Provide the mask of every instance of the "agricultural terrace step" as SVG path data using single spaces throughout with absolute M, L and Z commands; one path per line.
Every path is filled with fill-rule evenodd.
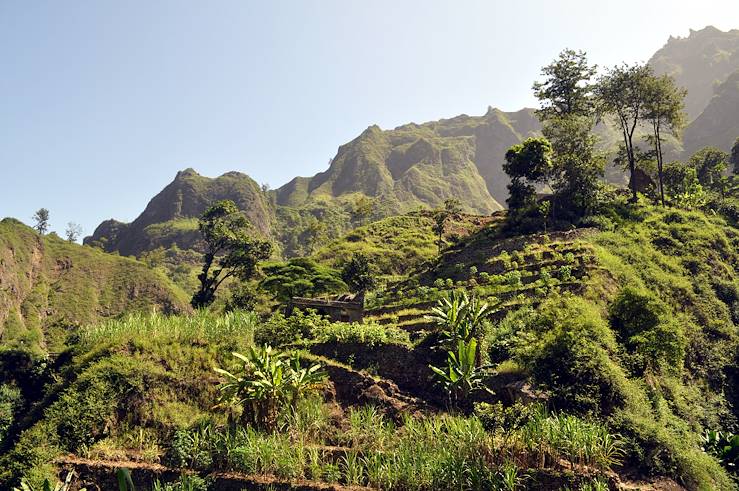
M 438 300 L 433 300 L 411 304 L 389 305 L 371 310 L 366 311 L 366 320 L 374 320 L 380 324 L 388 324 L 393 313 L 405 310 L 419 310 L 423 313 L 414 314 L 398 315 L 397 321 L 399 321 L 429 314 L 432 307 L 436 306 Z M 521 283 L 524 287 L 498 292 L 491 291 L 488 296 L 494 296 L 500 300 L 506 299 L 521 293 L 535 290 L 536 287 L 527 287 L 541 278 L 538 274 L 521 278 Z M 555 286 L 560 286 L 579 285 L 582 277 L 590 268 L 583 270 L 573 269 L 572 274 L 576 281 L 560 282 Z M 447 294 L 453 290 L 444 290 L 442 294 Z M 480 285 L 484 288 L 486 285 Z
M 424 318 L 429 314 L 427 312 L 422 314 L 410 314 L 398 316 L 397 320 L 391 317 L 385 317 L 378 319 L 367 318 L 373 320 L 381 325 L 394 325 L 397 327 L 409 332 L 416 332 L 422 330 L 433 330 L 435 323 Z M 525 288 L 519 288 L 500 293 L 493 295 L 502 302 L 505 302 L 522 294 L 528 299 L 535 298 L 537 287 L 529 287 Z M 572 291 L 582 286 L 581 281 L 570 281 L 557 284 L 557 286 L 568 291 Z M 514 306 L 523 305 L 519 302 L 515 302 L 514 305 L 501 305 L 495 310 L 507 313 Z
M 574 230 L 519 236 L 495 241 L 490 248 L 496 256 L 504 251 L 511 252 L 521 250 L 528 246 L 536 244 L 546 246 L 552 248 L 557 248 L 563 245 L 571 245 L 576 243 L 575 241 L 594 234 L 598 232 L 598 228 L 582 228 Z M 451 248 L 446 254 L 462 253 L 462 249 Z M 467 248 L 467 243 L 460 246 Z
M 478 254 L 473 257 L 458 257 L 448 262 L 444 267 L 445 269 L 454 268 L 454 264 L 462 264 L 466 266 L 476 266 L 479 272 L 486 272 L 490 274 L 503 274 L 512 270 L 520 270 L 524 269 L 528 270 L 568 265 L 582 264 L 594 260 L 594 255 L 590 249 L 579 249 L 577 254 L 573 254 L 573 261 L 569 262 L 563 258 L 547 257 L 537 257 L 530 255 L 518 259 L 518 267 L 512 267 L 510 263 L 514 260 L 510 258 L 505 261 L 498 256 L 491 256 L 483 254 Z
M 61 468 L 60 478 L 64 477 L 68 472 L 73 471 L 77 477 L 73 484 L 73 490 L 87 485 L 88 489 L 118 490 L 116 474 L 118 469 L 128 469 L 137 488 L 150 489 L 154 487 L 156 481 L 168 482 L 177 480 L 184 473 L 192 475 L 198 473 L 185 469 L 172 468 L 161 465 L 131 461 L 90 460 L 71 455 L 56 459 L 55 463 Z M 345 486 L 305 480 L 284 480 L 268 475 L 250 475 L 234 472 L 215 472 L 202 475 L 212 480 L 215 489 L 222 491 L 239 491 L 246 489 L 258 491 L 277 490 L 304 491 L 362 491 L 372 489 L 358 486 Z
M 338 364 L 327 364 L 325 368 L 335 387 L 337 399 L 344 405 L 353 405 L 359 403 L 373 403 L 394 418 L 401 418 L 403 413 L 426 412 L 429 408 L 425 401 L 431 401 L 436 404 L 443 403 L 443 396 L 429 383 L 433 374 L 427 364 L 439 364 L 444 361 L 441 353 L 426 346 L 411 347 L 389 344 L 371 346 L 361 343 L 349 343 L 327 342 L 310 345 L 309 350 L 314 355 L 351 365 L 351 369 Z M 379 379 L 357 370 L 370 370 L 378 375 Z
M 401 420 L 404 414 L 411 414 L 428 411 L 429 407 L 423 400 L 396 385 L 397 381 L 388 375 L 397 375 L 399 368 L 394 364 L 387 361 L 379 372 L 379 378 L 342 364 L 347 363 L 357 364 L 362 370 L 371 367 L 386 357 L 403 360 L 408 364 L 408 370 L 418 369 L 414 356 L 408 348 L 394 345 L 384 345 L 372 347 L 354 343 L 321 343 L 310 346 L 309 351 L 321 360 L 329 379 L 332 383 L 336 400 L 344 407 L 360 404 L 370 404 L 385 412 L 388 416 L 397 421 Z M 401 375 L 401 383 L 408 382 Z M 411 382 L 411 387 L 416 388 Z

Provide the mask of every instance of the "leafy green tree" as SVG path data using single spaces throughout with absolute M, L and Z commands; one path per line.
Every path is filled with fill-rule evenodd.
M 692 209 L 701 207 L 706 202 L 706 194 L 698 179 L 696 170 L 693 166 L 686 165 L 680 162 L 673 162 L 664 167 L 664 183 L 665 189 L 673 204 L 676 206 L 687 209 Z
M 552 144 L 554 168 L 551 184 L 554 191 L 554 203 L 557 210 L 557 215 L 564 219 L 585 217 L 591 214 L 596 205 L 601 176 L 603 176 L 605 160 L 604 155 L 596 150 L 597 139 L 592 133 L 594 118 L 590 116 L 569 116 L 545 121 L 543 131 Z
M 542 121 L 573 116 L 589 116 L 593 110 L 590 80 L 596 75 L 597 66 L 588 64 L 587 55 L 584 51 L 577 51 L 566 49 L 561 52 L 556 60 L 542 69 L 541 73 L 545 78 L 544 82 L 535 82 L 533 86 L 534 93 L 541 105 L 538 114 Z
M 686 123 L 686 118 L 684 110 L 684 101 L 687 91 L 677 86 L 673 78 L 667 75 L 658 77 L 650 74 L 646 81 L 646 104 L 643 119 L 651 125 L 652 133 L 648 138 L 654 149 L 654 153 L 657 163 L 657 171 L 659 191 L 661 203 L 665 207 L 665 198 L 663 178 L 664 164 L 664 158 L 662 146 L 663 138 L 663 129 L 677 137 Z
M 728 168 L 729 154 L 714 147 L 705 147 L 697 152 L 689 159 L 688 164 L 696 170 L 698 180 L 703 186 L 716 191 L 722 191 L 722 173 Z
M 444 207 L 434 210 L 433 214 L 434 224 L 434 231 L 437 236 L 438 251 L 440 255 L 443 245 L 443 236 L 446 226 L 447 220 L 453 216 L 461 213 L 462 209 L 460 201 L 453 198 L 444 200 Z
M 731 152 L 730 161 L 733 165 L 733 169 L 735 174 L 739 175 L 739 136 L 735 141 L 732 147 Z
M 539 99 L 540 107 L 537 114 L 542 124 L 542 132 L 552 145 L 554 167 L 551 184 L 555 193 L 552 214 L 559 207 L 561 214 L 571 214 L 577 217 L 588 215 L 594 206 L 599 185 L 599 178 L 603 175 L 604 157 L 595 150 L 596 139 L 591 133 L 596 121 L 594 109 L 593 87 L 592 80 L 598 67 L 589 64 L 586 53 L 582 51 L 564 50 L 553 62 L 542 69 L 543 82 L 536 82 L 533 87 L 535 96 Z
M 645 64 L 630 65 L 624 64 L 609 69 L 607 73 L 599 79 L 595 89 L 600 114 L 604 116 L 612 116 L 616 121 L 622 135 L 630 177 L 630 184 L 632 192 L 632 201 L 637 201 L 637 183 L 635 175 L 637 166 L 636 147 L 634 143 L 635 131 L 648 112 L 647 106 L 649 87 L 649 81 L 652 75 L 651 69 Z
M 340 277 L 339 272 L 331 268 L 320 265 L 310 258 L 294 258 L 285 263 L 273 264 L 262 267 L 265 277 L 260 283 L 260 288 L 273 294 L 278 301 L 285 302 L 296 296 L 314 296 L 329 293 L 346 291 L 347 286 Z
M 35 223 L 34 227 L 39 234 L 43 235 L 47 233 L 49 227 L 49 223 L 50 213 L 48 209 L 44 208 L 40 208 L 32 217 Z
M 535 203 L 535 184 L 545 182 L 553 171 L 552 148 L 548 140 L 544 138 L 528 138 L 523 142 L 513 146 L 506 152 L 503 167 L 504 171 L 512 178 L 508 188 L 510 196 L 507 201 L 510 210 L 515 213 L 526 213 Z
M 252 277 L 256 271 L 257 264 L 270 256 L 272 249 L 271 243 L 252 236 L 254 232 L 248 219 L 239 210 L 233 201 L 225 200 L 217 203 L 206 210 L 199 221 L 199 229 L 206 246 L 202 270 L 198 277 L 201 285 L 190 302 L 196 308 L 207 306 L 212 303 L 218 288 L 228 278 L 237 277 L 245 281 Z
M 365 293 L 373 288 L 377 285 L 377 271 L 368 256 L 360 252 L 356 252 L 343 266 L 341 272 L 341 277 L 352 292 L 357 293 L 362 297 Z

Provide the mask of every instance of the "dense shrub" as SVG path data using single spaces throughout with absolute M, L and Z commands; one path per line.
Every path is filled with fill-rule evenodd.
M 639 290 L 632 287 L 625 287 L 616 297 L 609 310 L 612 325 L 628 349 L 635 353 L 638 358 L 637 362 L 642 371 L 647 367 L 658 369 L 662 367 L 672 370 L 681 370 L 685 352 L 686 342 L 682 327 L 678 321 L 674 319 L 668 321 L 666 317 L 667 310 L 665 305 L 648 292 Z

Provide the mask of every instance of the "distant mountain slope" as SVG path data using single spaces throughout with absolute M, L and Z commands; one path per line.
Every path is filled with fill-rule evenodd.
M 535 133 L 540 128 L 532 110 L 526 109 L 512 114 L 490 108 L 484 116 L 477 117 L 464 115 L 422 124 L 407 124 L 391 130 L 382 130 L 377 126 L 371 126 L 354 140 L 340 147 L 328 170 L 309 178 L 297 178 L 275 191 L 279 205 L 298 206 L 321 196 L 337 197 L 354 193 L 360 193 L 377 199 L 387 207 L 398 212 L 407 211 L 420 205 L 437 206 L 447 198 L 459 198 L 468 211 L 486 214 L 501 208 L 507 195 L 506 186 L 508 181 L 502 170 L 503 155 L 508 147 Z
M 502 209 L 507 193 L 508 178 L 502 170 L 505 151 L 512 145 L 538 132 L 539 124 L 531 108 L 510 114 L 490 108 L 484 116 L 461 116 L 422 124 L 408 124 L 388 131 L 372 125 L 351 142 L 341 146 L 327 170 L 312 177 L 298 177 L 276 190 L 265 192 L 246 174 L 231 172 L 216 178 L 205 177 L 190 169 L 178 173 L 174 180 L 152 199 L 142 214 L 129 224 L 110 219 L 101 223 L 90 237 L 85 238 L 85 244 L 98 246 L 109 252 L 138 256 L 143 252 L 160 247 L 177 246 L 184 249 L 198 247 L 197 219 L 210 204 L 220 199 L 231 199 L 243 210 L 261 233 L 278 241 L 286 255 L 307 254 L 314 247 L 306 243 L 317 219 L 325 228 L 326 238 L 335 238 L 364 221 L 353 216 L 355 203 L 363 197 L 372 200 L 372 210 L 369 219 L 379 219 L 426 207 L 440 206 L 446 198 L 458 198 L 467 212 L 485 214 Z
M 728 151 L 739 134 L 739 69 L 715 89 L 714 95 L 705 109 L 686 129 L 684 135 L 684 158 L 688 157 L 704 146 L 713 146 Z
M 13 219 L 5 219 L 0 222 L 0 347 L 24 347 L 39 351 L 56 350 L 64 343 L 68 328 L 137 310 L 146 311 L 153 309 L 165 312 L 181 312 L 189 310 L 188 297 L 165 277 L 134 260 L 107 254 L 93 248 L 69 243 L 54 235 L 40 236 L 30 228 Z
M 224 199 L 231 199 L 245 212 L 254 226 L 264 235 L 269 235 L 271 230 L 271 214 L 268 202 L 259 185 L 247 175 L 237 172 L 229 172 L 213 179 L 200 175 L 192 169 L 187 169 L 178 173 L 173 181 L 151 200 L 142 214 L 129 224 L 111 220 L 105 221 L 98 226 L 92 236 L 85 239 L 85 243 L 98 245 L 108 252 L 117 251 L 124 255 L 137 255 L 146 250 L 150 250 L 159 246 L 168 247 L 176 243 L 181 247 L 191 248 L 199 238 L 196 221 L 191 219 L 199 216 L 214 202 Z
M 655 53 L 648 62 L 657 73 L 673 75 L 680 86 L 688 90 L 686 101 L 686 110 L 690 120 L 696 119 L 708 105 L 714 93 L 714 87 L 723 82 L 734 72 L 739 69 L 739 28 L 724 32 L 711 26 L 697 31 L 691 30 L 689 36 L 684 38 L 670 37 L 666 45 Z

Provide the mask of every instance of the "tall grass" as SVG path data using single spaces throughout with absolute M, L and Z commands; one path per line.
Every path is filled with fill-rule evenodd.
M 555 468 L 560 467 L 563 460 L 605 470 L 619 459 L 621 443 L 619 439 L 607 433 L 604 426 L 569 416 L 548 414 L 542 411 L 534 415 L 529 422 L 504 440 L 486 431 L 478 418 L 446 415 L 417 418 L 408 415 L 397 425 L 371 406 L 350 409 L 346 426 L 334 439 L 346 448 L 340 452 L 323 447 L 315 431 L 328 420 L 329 415 L 317 410 L 314 403 L 305 403 L 293 418 L 287 419 L 283 433 L 263 433 L 248 427 L 214 432 L 210 443 L 211 460 L 217 468 L 233 470 L 259 475 L 265 474 L 287 479 L 303 478 L 386 489 L 424 490 L 435 489 L 476 489 L 509 490 L 522 489 L 525 476 L 524 468 L 540 463 Z
M 154 340 L 161 339 L 172 340 L 188 343 L 200 341 L 213 342 L 228 342 L 237 339 L 248 345 L 253 344 L 253 335 L 260 318 L 253 312 L 230 312 L 223 314 L 217 314 L 202 310 L 190 315 L 169 316 L 158 313 L 136 313 L 117 319 L 84 327 L 79 330 L 79 345 L 86 349 L 102 342 L 118 343 L 132 339 Z
M 535 412 L 529 422 L 520 429 L 519 433 L 521 442 L 530 455 L 537 458 L 540 467 L 557 463 L 561 459 L 565 459 L 572 465 L 582 465 L 595 466 L 606 469 L 620 462 L 623 452 L 622 440 L 616 435 L 610 434 L 606 426 L 600 423 L 587 421 L 574 416 L 562 414 L 549 415 L 543 410 Z

